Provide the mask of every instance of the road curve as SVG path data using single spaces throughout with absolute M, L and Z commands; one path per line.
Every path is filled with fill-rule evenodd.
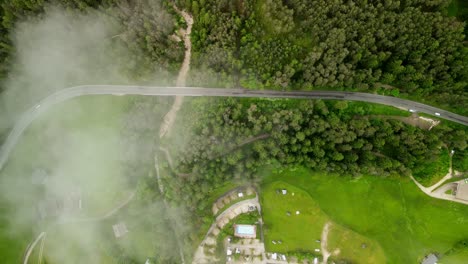
M 32 107 L 21 116 L 14 126 L 0 150 L 0 170 L 2 169 L 10 154 L 20 137 L 25 130 L 39 114 L 46 111 L 54 105 L 72 98 L 87 95 L 135 95 L 158 96 L 187 96 L 240 97 L 275 98 L 321 99 L 343 100 L 358 101 L 382 104 L 401 108 L 412 109 L 418 112 L 430 114 L 440 113 L 438 117 L 465 125 L 468 125 L 468 117 L 455 114 L 448 111 L 413 101 L 387 96 L 372 94 L 355 92 L 335 91 L 284 91 L 262 90 L 231 89 L 217 88 L 183 87 L 161 87 L 139 86 L 99 85 L 84 85 L 63 89 L 56 92 L 43 99 L 36 105 Z

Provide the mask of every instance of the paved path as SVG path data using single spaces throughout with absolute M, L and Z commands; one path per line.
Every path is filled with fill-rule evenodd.
M 455 186 L 456 188 L 456 183 L 448 183 L 444 185 L 442 184 L 449 179 L 453 177 L 452 158 L 453 154 L 450 154 L 449 167 L 449 172 L 441 179 L 436 183 L 429 187 L 425 187 L 416 180 L 412 175 L 410 176 L 413 181 L 419 189 L 429 196 L 439 199 L 447 200 L 464 204 L 468 204 L 468 201 L 457 199 L 452 195 L 447 194 L 444 192 Z
M 420 184 L 413 176 L 410 176 L 411 178 L 418 187 L 425 193 L 429 196 L 433 197 L 434 198 L 446 200 L 460 203 L 468 205 L 468 201 L 457 199 L 453 195 L 445 194 L 445 191 L 442 192 L 441 190 L 448 190 L 450 185 L 451 186 L 455 183 L 448 183 L 444 185 L 435 191 L 430 191 L 425 187 Z M 463 180 L 459 181 L 462 182 Z
M 327 222 L 324 226 L 322 231 L 321 238 L 321 249 L 323 257 L 323 263 L 326 264 L 327 264 L 328 260 L 328 259 L 331 254 L 328 250 L 327 245 L 328 247 L 328 234 L 330 229 L 331 223 L 332 222 Z
M 160 87 L 138 86 L 96 85 L 83 85 L 64 89 L 56 92 L 43 99 L 35 106 L 26 111 L 17 121 L 0 150 L 0 170 L 2 169 L 10 154 L 20 137 L 25 130 L 39 115 L 58 103 L 77 97 L 87 95 L 135 95 L 158 96 L 175 96 L 179 95 L 188 96 L 207 96 L 232 97 L 284 98 L 324 99 L 359 101 L 376 103 L 409 109 L 428 114 L 440 113 L 439 118 L 450 120 L 464 125 L 468 125 L 468 118 L 466 117 L 424 104 L 394 97 L 371 94 L 339 91 L 292 91 L 288 92 L 284 91 L 258 90 L 234 89 L 212 88 L 186 87 Z
M 41 232 L 38 236 L 33 242 L 33 243 L 28 246 L 27 250 L 23 259 L 23 264 L 28 264 L 28 260 L 33 250 L 39 241 L 43 238 L 45 238 L 46 233 L 45 232 Z

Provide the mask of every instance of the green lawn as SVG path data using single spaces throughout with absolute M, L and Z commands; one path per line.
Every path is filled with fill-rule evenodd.
M 407 178 L 392 179 L 367 176 L 355 179 L 345 176 L 337 176 L 311 172 L 302 168 L 294 170 L 274 171 L 265 170 L 264 184 L 280 181 L 291 185 L 298 186 L 308 194 L 320 207 L 323 212 L 336 223 L 377 242 L 382 248 L 388 263 L 416 263 L 425 255 L 431 252 L 445 253 L 458 241 L 468 238 L 468 207 L 464 205 L 435 199 L 425 195 Z M 268 222 L 268 208 L 265 212 L 265 222 Z
M 262 193 L 261 197 L 263 217 L 265 223 L 264 227 L 265 243 L 267 251 L 288 253 L 295 252 L 309 252 L 313 253 L 315 249 L 320 249 L 320 243 L 315 241 L 320 239 L 325 223 L 330 222 L 329 240 L 327 248 L 332 252 L 338 248 L 340 252 L 336 258 L 350 260 L 354 262 L 361 260 L 367 260 L 362 263 L 385 263 L 385 256 L 378 243 L 355 232 L 339 225 L 333 222 L 321 209 L 318 203 L 305 191 L 297 187 L 281 181 L 276 181 L 262 187 Z M 287 194 L 277 193 L 277 190 L 287 189 Z M 368 246 L 364 249 L 360 248 L 363 242 Z M 272 239 L 276 241 L 281 240 L 282 244 L 276 243 L 272 243 Z M 299 210 L 299 214 L 295 213 Z M 291 213 L 289 216 L 287 212 Z
M 328 239 L 328 250 L 332 252 L 337 249 L 339 250 L 338 256 L 332 255 L 332 259 L 343 259 L 351 261 L 351 263 L 367 263 L 371 264 L 378 263 L 386 263 L 385 254 L 379 244 L 375 241 L 337 224 L 333 224 L 330 228 Z M 362 248 L 363 243 L 366 247 Z
M 265 224 L 264 226 L 265 244 L 267 251 L 272 252 L 282 252 L 284 253 L 296 251 L 314 251 L 315 248 L 320 248 L 320 244 L 315 241 L 321 237 L 322 230 L 324 225 L 329 219 L 325 213 L 320 208 L 316 202 L 311 198 L 309 194 L 294 186 L 281 181 L 277 181 L 262 187 L 261 196 L 262 213 Z M 275 191 L 285 189 L 289 192 L 284 195 Z M 273 244 L 271 240 L 283 240 L 281 244 Z M 296 215 L 297 210 L 300 214 Z M 289 211 L 290 216 L 286 215 Z
M 446 256 L 444 256 L 437 262 L 440 264 L 466 264 L 468 259 L 468 248 L 465 248 L 465 249 L 458 252 L 457 253 Z

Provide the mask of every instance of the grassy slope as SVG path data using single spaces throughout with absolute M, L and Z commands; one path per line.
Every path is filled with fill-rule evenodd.
M 348 101 L 348 107 L 345 111 L 350 114 L 363 115 L 380 115 L 403 116 L 410 116 L 411 114 L 409 111 L 403 110 L 395 107 L 379 104 L 360 102 Z M 331 102 L 336 102 L 335 100 Z
M 267 176 L 264 181 L 268 182 L 280 180 L 293 185 L 298 186 L 307 191 L 329 217 L 339 224 L 377 241 L 382 247 L 389 263 L 414 263 L 430 252 L 445 252 L 456 242 L 468 237 L 468 207 L 463 205 L 435 199 L 426 196 L 411 182 L 407 179 L 386 179 L 375 177 L 363 177 L 357 180 L 352 180 L 346 177 L 318 174 L 302 169 L 294 171 L 285 171 L 278 173 L 265 172 Z
M 442 257 L 438 262 L 440 264 L 466 264 L 466 263 L 468 259 L 468 248 L 461 250 L 461 251 L 449 256 Z
M 314 252 L 314 249 L 320 248 L 320 244 L 315 241 L 321 238 L 322 229 L 325 223 L 332 220 L 320 209 L 319 204 L 313 200 L 308 193 L 294 186 L 281 181 L 277 181 L 262 187 L 262 195 L 261 197 L 263 216 L 265 223 L 265 244 L 268 252 L 284 252 L 305 251 Z M 379 245 L 374 241 L 359 234 L 332 222 L 329 237 L 328 247 L 329 251 L 339 248 L 341 252 L 338 257 L 356 262 L 360 260 L 365 260 L 365 263 L 385 263 L 385 256 Z M 285 195 L 276 193 L 276 189 L 282 189 L 284 188 L 289 192 Z M 282 244 L 273 244 L 271 240 L 282 240 Z M 369 246 L 365 249 L 359 248 L 363 242 Z M 286 211 L 291 211 L 291 216 L 287 216 Z M 301 211 L 299 215 L 294 214 L 297 211 Z
M 263 187 L 261 198 L 263 216 L 265 223 L 265 245 L 268 251 L 275 252 L 307 251 L 311 251 L 321 246 L 315 240 L 320 239 L 323 226 L 329 220 L 316 203 L 307 193 L 298 188 L 286 183 L 278 181 Z M 275 190 L 284 188 L 288 190 L 288 195 L 277 194 Z M 273 244 L 271 240 L 282 240 L 283 244 Z M 295 214 L 296 210 L 300 211 L 299 215 Z M 288 210 L 291 214 L 287 217 Z
M 351 260 L 352 263 L 366 263 L 370 264 L 379 263 L 386 263 L 385 254 L 379 244 L 375 241 L 341 226 L 333 224 L 330 229 L 328 239 L 328 250 L 331 252 L 337 248 L 341 251 L 337 257 L 332 254 L 332 258 Z M 360 247 L 363 243 L 367 246 L 364 248 Z
M 449 172 L 450 162 L 450 157 L 449 152 L 446 148 L 442 148 L 438 157 L 435 161 L 422 161 L 425 165 L 418 170 L 414 170 L 413 173 L 414 177 L 418 180 L 419 183 L 426 187 L 431 186 L 436 183 L 441 179 Z

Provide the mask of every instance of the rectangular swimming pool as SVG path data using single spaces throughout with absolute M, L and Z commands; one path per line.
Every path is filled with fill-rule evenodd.
M 256 233 L 255 226 L 253 225 L 236 225 L 236 226 L 235 230 L 237 234 L 242 235 L 255 235 Z

